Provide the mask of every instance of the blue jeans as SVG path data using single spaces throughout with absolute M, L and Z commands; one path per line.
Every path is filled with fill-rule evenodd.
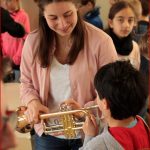
M 15 76 L 15 81 L 13 82 L 20 82 L 20 70 L 14 70 Z
M 82 145 L 83 144 L 81 139 L 63 139 L 59 138 L 49 135 L 45 135 L 43 134 L 40 138 L 36 133 L 34 136 L 34 144 L 35 150 L 78 150 Z

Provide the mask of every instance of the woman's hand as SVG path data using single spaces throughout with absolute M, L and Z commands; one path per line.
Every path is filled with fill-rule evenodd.
M 84 124 L 83 125 L 83 130 L 85 134 L 85 135 L 89 136 L 93 136 L 93 137 L 97 135 L 98 135 L 98 130 L 99 132 L 98 128 L 98 124 L 97 126 L 96 120 L 94 116 L 95 115 L 91 115 L 87 117 L 86 116 L 86 120 Z
M 32 123 L 30 122 L 38 123 L 39 121 L 39 114 L 42 113 L 49 113 L 49 110 L 46 106 L 42 105 L 40 101 L 36 99 L 34 100 L 32 100 L 29 104 L 28 102 L 27 109 L 25 112 L 25 114 L 27 118 L 28 122 L 29 122 Z
M 65 100 L 63 103 L 62 102 L 60 106 L 64 106 L 62 105 L 66 106 L 64 105 L 69 106 L 67 107 L 71 110 L 80 109 L 81 107 L 79 103 L 72 99 L 67 99 L 69 100 Z
M 97 105 L 96 100 L 91 101 L 87 102 L 84 106 L 85 108 L 88 107 L 92 106 Z
M 101 116 L 101 112 L 99 108 L 94 108 L 96 109 L 92 109 L 88 111 L 95 116 L 99 115 L 98 116 L 100 117 Z M 96 100 L 91 101 L 87 102 L 84 106 L 84 108 L 89 107 L 96 105 L 97 105 L 97 104 Z
M 60 106 L 62 111 L 66 111 L 73 110 L 81 109 L 81 107 L 79 103 L 72 99 L 67 99 L 69 100 L 65 100 L 63 103 L 62 102 Z M 74 113 L 74 116 L 79 119 L 83 117 L 84 117 L 84 113 L 82 112 L 78 112 Z

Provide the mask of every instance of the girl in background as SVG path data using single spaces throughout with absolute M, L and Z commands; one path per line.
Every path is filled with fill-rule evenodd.
M 122 1 L 115 3 L 110 9 L 109 14 L 108 25 L 109 23 L 109 28 L 106 32 L 110 35 L 114 43 L 119 59 L 130 60 L 131 64 L 137 69 L 139 69 L 140 65 L 140 53 L 138 45 L 134 40 L 133 42 L 132 36 L 131 34 L 135 24 L 135 18 L 136 18 L 133 7 L 132 6 L 130 3 L 123 1 Z
M 29 18 L 27 14 L 24 10 L 20 8 L 20 0 L 5 0 L 5 6 L 8 11 L 9 11 L 11 16 L 14 20 L 22 25 L 23 25 L 24 28 L 26 33 L 24 37 L 20 38 L 13 37 L 9 34 L 7 32 L 2 34 L 1 38 L 2 42 L 2 50 L 3 56 L 11 57 L 10 58 L 13 63 L 13 68 L 15 72 L 16 80 L 19 80 L 19 76 L 20 64 L 22 51 L 23 45 L 27 35 L 30 31 L 30 27 Z

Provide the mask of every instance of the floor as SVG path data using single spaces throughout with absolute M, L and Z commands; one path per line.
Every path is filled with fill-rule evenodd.
M 8 110 L 16 110 L 19 105 L 20 107 L 21 102 L 20 104 L 19 91 L 19 89 L 20 83 L 5 83 L 3 87 L 4 88 L 3 90 L 4 94 L 4 98 L 7 104 Z M 29 133 L 23 134 L 16 131 L 15 132 L 15 133 L 17 141 L 18 144 L 16 148 L 10 150 L 32 150 L 31 142 L 31 138 Z

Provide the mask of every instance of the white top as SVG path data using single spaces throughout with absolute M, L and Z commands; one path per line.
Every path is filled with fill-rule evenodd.
M 54 102 L 53 109 L 56 108 L 56 110 L 59 110 L 58 106 L 63 102 L 69 98 L 72 98 L 70 97 L 71 95 L 71 89 L 69 75 L 69 66 L 68 64 L 64 64 L 64 65 L 58 62 L 59 61 L 55 58 L 57 57 L 53 57 L 52 64 L 51 63 L 50 77 L 50 81 L 51 87 L 50 85 L 51 89 L 50 88 L 52 96 Z
M 118 58 L 121 60 L 129 60 L 130 62 L 133 66 L 134 67 L 138 70 L 139 70 L 140 66 L 140 52 L 138 44 L 134 41 L 133 42 L 133 49 L 129 55 L 127 56 L 123 56 L 118 54 Z
M 64 65 L 58 62 L 59 61 L 55 58 L 57 57 L 53 57 L 52 64 L 51 63 L 50 78 L 51 89 L 52 97 L 53 101 L 48 101 L 50 102 L 49 105 L 50 112 L 56 112 L 60 111 L 59 108 L 60 104 L 66 100 L 70 98 L 71 98 L 71 89 L 69 75 L 69 65 L 67 64 Z M 56 118 L 51 118 L 48 123 L 48 125 L 56 125 L 60 124 L 60 118 L 58 117 L 54 117 Z M 59 138 L 65 138 L 64 134 L 61 132 L 56 132 L 58 133 L 52 134 L 50 134 Z M 80 137 L 79 135 L 75 138 L 79 138 Z

